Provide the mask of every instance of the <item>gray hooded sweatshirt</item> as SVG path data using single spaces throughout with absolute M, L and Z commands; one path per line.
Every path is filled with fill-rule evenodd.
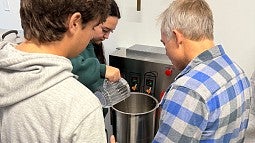
M 72 68 L 71 62 L 66 58 L 49 54 L 39 54 L 22 52 L 16 49 L 14 44 L 4 42 L 0 42 L 0 138 L 0 143 L 55 143 L 59 142 L 64 143 L 74 142 L 75 143 L 102 143 L 106 142 L 105 128 L 101 104 L 91 91 L 76 80 L 71 72 Z

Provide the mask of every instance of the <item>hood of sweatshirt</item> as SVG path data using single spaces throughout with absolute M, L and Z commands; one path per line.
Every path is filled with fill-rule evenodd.
M 49 54 L 29 53 L 20 51 L 15 48 L 15 44 L 4 42 L 0 42 L 0 103 L 0 107 L 9 106 L 32 97 L 36 95 L 41 92 L 42 92 L 64 80 L 67 78 L 75 76 L 71 73 L 72 67 L 71 62 L 67 58 L 59 56 Z

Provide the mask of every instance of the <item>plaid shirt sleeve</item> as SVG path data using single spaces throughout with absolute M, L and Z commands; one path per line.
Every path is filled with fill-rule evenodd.
M 194 91 L 182 86 L 174 87 L 167 93 L 162 109 L 161 118 L 159 130 L 154 139 L 153 143 L 174 142 L 199 142 L 202 132 L 205 128 L 207 123 L 208 115 L 208 110 L 203 99 Z

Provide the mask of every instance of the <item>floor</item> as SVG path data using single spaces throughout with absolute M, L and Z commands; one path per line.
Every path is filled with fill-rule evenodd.
M 247 131 L 246 132 L 245 143 L 255 143 L 255 114 L 250 114 L 250 118 Z

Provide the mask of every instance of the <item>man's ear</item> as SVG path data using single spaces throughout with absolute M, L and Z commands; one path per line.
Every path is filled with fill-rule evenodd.
M 176 30 L 173 30 L 173 33 L 175 37 L 177 44 L 181 44 L 182 43 L 184 39 L 183 35 L 180 31 Z
M 70 32 L 74 33 L 72 32 L 74 32 L 80 28 L 81 25 L 82 27 L 82 23 L 81 14 L 78 12 L 75 13 L 70 16 L 70 17 L 68 25 Z

